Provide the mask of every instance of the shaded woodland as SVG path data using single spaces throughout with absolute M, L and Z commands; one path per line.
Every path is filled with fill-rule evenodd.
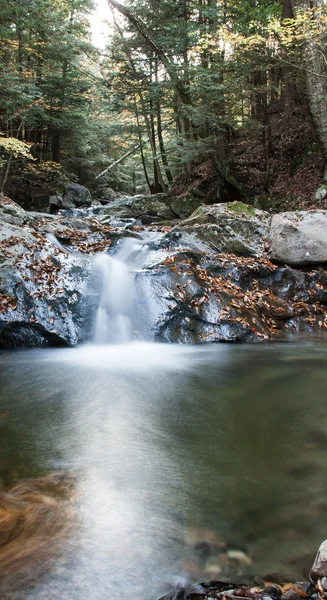
M 315 192 L 324 181 L 324 165 L 327 161 L 327 115 L 326 8 L 323 0 L 246 0 L 127 0 L 124 5 L 114 0 L 107 0 L 113 15 L 104 52 L 91 44 L 90 21 L 94 7 L 90 0 L 0 0 L 1 17 L 0 62 L 0 159 L 1 191 L 28 208 L 45 206 L 50 195 L 59 193 L 68 181 L 78 182 L 90 188 L 94 197 L 108 197 L 112 189 L 130 194 L 168 192 L 176 196 L 189 192 L 209 203 L 242 199 L 259 207 L 273 209 L 302 206 L 316 206 Z M 325 206 L 323 193 L 318 206 Z

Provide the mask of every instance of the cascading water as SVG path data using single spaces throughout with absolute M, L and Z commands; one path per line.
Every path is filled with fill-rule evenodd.
M 126 343 L 132 340 L 135 326 L 135 295 L 133 270 L 142 266 L 147 248 L 146 241 L 132 238 L 126 238 L 122 242 L 118 252 L 113 256 L 104 253 L 96 256 L 94 263 L 95 272 L 99 285 L 99 302 L 95 319 L 94 342 L 98 344 L 115 343 Z

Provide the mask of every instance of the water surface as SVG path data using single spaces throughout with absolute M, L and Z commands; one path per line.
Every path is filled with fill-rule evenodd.
M 7 486 L 24 478 L 36 477 L 55 471 L 69 471 L 75 475 L 77 512 L 75 524 L 50 571 L 29 591 L 21 581 L 24 600 L 111 600 L 118 598 L 153 600 L 180 582 L 207 577 L 207 562 L 220 563 L 215 553 L 204 560 L 190 539 L 200 529 L 212 532 L 232 548 L 242 549 L 254 562 L 240 570 L 239 565 L 228 564 L 220 575 L 249 577 L 282 570 L 299 577 L 305 574 L 317 545 L 327 536 L 327 483 L 326 464 L 327 442 L 327 345 L 321 341 L 302 341 L 298 343 L 248 346 L 220 345 L 193 347 L 133 343 L 114 346 L 88 346 L 76 349 L 29 351 L 3 353 L 0 370 L 0 477 Z

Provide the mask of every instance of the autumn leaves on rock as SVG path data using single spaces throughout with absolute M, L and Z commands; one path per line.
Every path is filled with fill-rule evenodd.
M 135 224 L 128 219 L 119 217 L 119 227 L 113 215 L 104 223 L 90 211 L 90 217 L 33 215 L 20 210 L 21 226 L 13 225 L 7 220 L 16 222 L 15 205 L 11 203 L 12 214 L 4 213 L 5 221 L 0 219 L 0 347 L 15 347 L 53 345 L 72 345 L 91 338 L 97 299 L 88 289 L 92 276 L 92 257 L 101 252 L 114 253 L 119 240 L 127 236 L 141 238 L 151 231 L 153 241 L 148 241 L 142 269 L 135 273 L 136 298 L 135 309 L 143 337 L 165 342 L 189 343 L 245 341 L 265 341 L 291 333 L 321 331 L 327 329 L 327 271 L 313 265 L 310 271 L 272 263 L 267 256 L 269 249 L 268 238 L 262 237 L 268 234 L 269 214 L 257 212 L 241 204 L 211 207 L 208 215 L 197 224 L 196 216 L 179 223 L 175 221 L 148 225 Z M 247 255 L 254 229 L 256 233 L 255 257 Z M 201 232 L 212 226 L 216 228 L 215 243 Z M 235 247 L 235 239 L 243 241 L 237 245 L 238 252 L 219 252 L 219 247 Z M 298 219 L 295 233 L 297 237 L 305 219 Z M 287 242 L 292 244 L 292 236 L 288 235 Z

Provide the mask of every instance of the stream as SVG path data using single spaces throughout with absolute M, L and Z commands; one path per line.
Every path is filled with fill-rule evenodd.
M 8 598 L 31 600 L 111 600 L 115 599 L 154 600 L 179 584 L 202 579 L 233 577 L 249 580 L 252 576 L 281 571 L 300 578 L 306 576 L 316 549 L 327 533 L 327 480 L 325 466 L 327 443 L 327 349 L 323 340 L 297 338 L 296 342 L 259 345 L 208 345 L 201 347 L 134 342 L 117 345 L 90 344 L 76 348 L 3 352 L 0 371 L 0 475 L 8 488 L 17 481 L 42 476 L 52 472 L 70 472 L 75 480 L 73 525 L 63 539 L 51 567 L 30 586 L 25 585 L 24 574 L 17 573 L 8 584 Z M 247 557 L 246 564 L 225 560 L 227 549 L 218 554 L 207 538 L 211 536 Z

